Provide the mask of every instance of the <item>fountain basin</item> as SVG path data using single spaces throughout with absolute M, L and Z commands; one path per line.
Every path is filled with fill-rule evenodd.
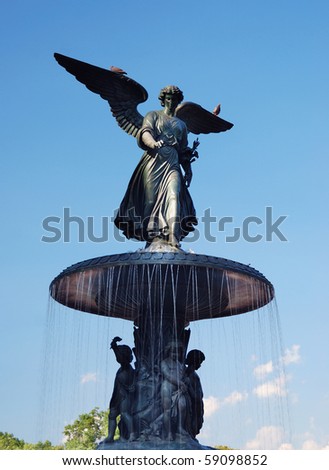
M 50 294 L 58 302 L 73 309 L 94 314 L 130 320 L 138 324 L 138 319 L 148 310 L 162 316 L 177 314 L 187 324 L 192 321 L 236 315 L 259 309 L 270 302 L 274 296 L 274 288 L 265 276 L 250 266 L 223 258 L 182 252 L 145 252 L 141 251 L 99 257 L 77 263 L 67 268 L 53 280 L 50 286 Z

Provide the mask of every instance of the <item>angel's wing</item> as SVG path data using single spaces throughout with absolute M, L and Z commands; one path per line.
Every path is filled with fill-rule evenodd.
M 208 111 L 199 105 L 195 103 L 191 102 L 184 102 L 178 106 L 175 113 L 178 118 L 184 121 L 186 125 L 189 132 L 196 134 L 200 134 L 217 133 L 225 131 L 231 129 L 233 126 L 233 124 L 220 118 L 214 114 Z
M 137 106 L 141 103 L 146 101 L 148 97 L 147 91 L 138 83 L 125 75 L 110 71 L 69 57 L 56 53 L 55 52 L 54 56 L 58 63 L 73 75 L 91 91 L 98 94 L 104 99 L 108 101 L 113 115 L 122 129 L 129 134 L 136 136 L 142 125 L 143 117 L 137 110 Z

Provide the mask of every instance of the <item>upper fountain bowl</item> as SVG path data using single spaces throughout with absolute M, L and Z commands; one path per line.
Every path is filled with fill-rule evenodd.
M 155 315 L 165 315 L 176 316 L 185 322 L 236 315 L 259 309 L 270 302 L 274 297 L 274 287 L 260 272 L 249 266 L 233 261 L 217 257 L 181 252 L 139 252 L 117 254 L 95 258 L 77 263 L 66 269 L 51 282 L 50 294 L 59 303 L 80 311 L 131 320 L 136 323 L 147 309 Z

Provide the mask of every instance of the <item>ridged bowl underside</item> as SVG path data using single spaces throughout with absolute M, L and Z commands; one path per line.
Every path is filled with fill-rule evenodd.
M 148 310 L 155 317 L 165 315 L 176 316 L 187 323 L 196 320 L 230 316 L 244 313 L 258 309 L 269 303 L 274 298 L 274 289 L 271 283 L 260 273 L 251 267 L 227 259 L 181 252 L 134 252 L 100 257 L 80 262 L 66 269 L 51 282 L 50 294 L 58 302 L 68 307 L 84 312 L 136 321 Z

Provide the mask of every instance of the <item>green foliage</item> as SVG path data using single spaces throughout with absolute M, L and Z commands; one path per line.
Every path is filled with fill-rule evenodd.
M 23 449 L 25 444 L 25 442 L 13 436 L 13 434 L 6 433 L 0 432 L 0 449 L 3 450 L 14 450 Z
M 107 425 L 108 411 L 100 411 L 99 408 L 94 408 L 91 412 L 80 415 L 74 423 L 66 426 L 63 433 L 66 439 L 65 444 L 65 449 L 70 450 L 80 450 L 95 449 L 99 440 L 107 434 Z
M 108 417 L 109 411 L 100 411 L 99 408 L 95 408 L 88 413 L 80 415 L 73 423 L 65 427 L 63 433 L 65 437 L 65 444 L 60 446 L 52 446 L 51 441 L 39 442 L 35 444 L 25 443 L 25 441 L 17 438 L 12 434 L 0 432 L 0 450 L 87 450 L 92 450 L 96 448 L 99 441 L 107 435 L 108 427 Z M 119 431 L 117 427 L 114 439 L 117 440 L 120 436 Z M 119 422 L 120 418 L 116 421 Z
M 107 436 L 108 432 L 108 420 L 109 410 L 105 411 L 101 411 L 96 407 L 88 413 L 80 415 L 78 419 L 72 424 L 66 426 L 63 433 L 66 439 L 64 448 L 68 450 L 91 450 L 96 449 L 99 441 Z M 117 426 L 114 438 L 114 440 L 120 439 L 120 434 L 118 426 Z M 117 417 L 117 425 L 119 422 L 121 417 Z
M 24 450 L 64 450 L 64 447 L 62 446 L 53 446 L 49 440 L 47 440 L 44 442 L 39 441 L 39 442 L 35 444 L 31 444 L 25 443 L 24 446 Z
M 227 446 L 217 445 L 215 445 L 214 448 L 220 450 L 234 450 L 234 449 Z
M 58 450 L 64 448 L 60 446 L 52 446 L 51 442 L 47 440 L 47 441 L 43 442 L 39 441 L 37 444 L 33 444 L 25 443 L 25 441 L 17 438 L 13 436 L 13 434 L 6 433 L 0 432 L 0 450 Z
M 98 442 L 107 435 L 108 427 L 108 411 L 101 411 L 96 407 L 88 413 L 80 415 L 72 424 L 65 426 L 64 430 L 65 442 L 64 446 L 52 446 L 51 442 L 47 440 L 44 442 L 39 441 L 35 444 L 24 443 L 26 442 L 17 438 L 12 434 L 0 432 L 0 450 L 91 450 L 96 449 Z M 220 450 L 233 450 L 231 447 L 217 445 L 213 448 Z M 113 440 L 119 439 L 120 435 L 118 426 Z M 120 416 L 117 421 L 119 424 Z

